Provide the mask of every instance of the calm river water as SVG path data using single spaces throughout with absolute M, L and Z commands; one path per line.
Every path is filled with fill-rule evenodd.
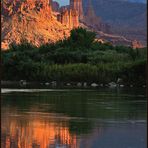
M 1 147 L 4 148 L 147 148 L 146 139 L 146 100 L 145 90 L 131 88 L 133 89 L 110 89 L 88 90 L 49 90 L 45 91 L 39 90 L 29 90 L 23 91 L 4 89 L 2 90 L 1 103 Z

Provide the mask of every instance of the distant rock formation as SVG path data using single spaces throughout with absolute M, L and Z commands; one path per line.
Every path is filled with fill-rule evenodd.
M 115 34 L 121 36 L 123 36 L 130 40 L 135 40 L 135 39 L 139 40 L 142 44 L 142 45 L 147 46 L 147 11 L 146 7 L 147 8 L 146 4 L 138 3 L 134 3 L 128 2 L 131 0 L 91 0 L 92 1 L 93 9 L 98 17 L 101 17 L 103 21 L 104 22 L 110 25 L 111 34 Z M 84 13 L 86 13 L 88 5 L 88 2 L 89 0 L 83 0 L 83 9 Z
M 100 17 L 96 16 L 95 12 L 93 8 L 91 0 L 88 0 L 86 8 L 86 12 L 84 18 L 84 22 L 85 22 L 87 26 L 89 26 L 95 30 L 98 31 L 104 31 L 106 33 L 110 33 L 110 26 L 107 24 L 103 23 Z
M 133 41 L 132 42 L 132 46 L 134 49 L 139 48 L 143 48 L 143 46 L 140 42 L 140 41 L 135 40 Z
M 64 6 L 59 9 L 56 9 L 57 10 L 59 10 L 59 14 L 57 14 L 57 20 L 63 24 L 71 29 L 73 28 L 77 28 L 80 24 L 80 23 L 84 23 L 87 27 L 92 29 L 96 31 L 103 31 L 107 33 L 111 32 L 110 31 L 110 26 L 107 24 L 103 23 L 100 17 L 97 17 L 95 13 L 92 5 L 90 0 L 89 1 L 87 6 L 87 10 L 85 14 L 83 12 L 83 7 L 82 0 L 70 0 L 70 5 L 68 6 Z M 55 8 L 53 8 L 54 10 L 55 10 Z M 53 7 L 55 7 L 54 5 Z

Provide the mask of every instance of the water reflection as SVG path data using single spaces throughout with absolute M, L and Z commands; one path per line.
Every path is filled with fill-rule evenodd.
M 14 93 L 6 94 L 2 96 L 2 117 L 1 147 L 4 148 L 100 148 L 98 147 L 107 148 L 116 148 L 118 147 L 123 148 L 127 147 L 136 148 L 146 148 L 146 99 L 145 94 L 141 92 L 139 96 L 131 93 L 124 92 L 119 94 L 111 92 L 49 92 L 47 93 Z
M 71 148 L 76 148 L 77 146 L 76 135 L 74 134 L 70 134 L 68 126 L 66 121 L 61 123 L 60 121 L 55 121 L 52 118 L 48 120 L 44 119 L 39 119 L 41 118 L 37 116 L 33 116 L 33 118 L 30 114 L 29 116 L 23 116 L 11 117 L 10 118 L 5 120 L 5 125 L 2 126 L 2 148 L 18 148 L 31 148 L 33 147 L 48 148 L 46 147 L 50 148 L 58 146 L 64 146 L 66 147 L 71 146 Z

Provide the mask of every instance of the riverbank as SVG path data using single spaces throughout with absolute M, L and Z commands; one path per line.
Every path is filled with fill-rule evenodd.
M 70 89 L 74 88 L 75 89 L 85 89 L 89 88 L 87 89 L 93 88 L 91 89 L 96 88 L 135 88 L 137 87 L 142 88 L 146 88 L 146 85 L 137 86 L 132 84 L 128 85 L 124 85 L 120 83 L 111 82 L 107 84 L 103 83 L 95 83 L 79 82 L 58 82 L 54 81 L 50 82 L 29 82 L 25 80 L 22 80 L 18 81 L 1 81 L 1 87 L 4 88 L 42 88 L 44 89 L 49 88 L 53 89 L 52 88 L 66 89 L 66 88 Z

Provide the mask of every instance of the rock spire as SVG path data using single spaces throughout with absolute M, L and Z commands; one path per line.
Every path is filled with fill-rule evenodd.
M 77 10 L 78 12 L 79 19 L 80 21 L 83 20 L 84 14 L 83 13 L 83 9 L 82 0 L 70 0 L 70 8 L 74 10 Z

